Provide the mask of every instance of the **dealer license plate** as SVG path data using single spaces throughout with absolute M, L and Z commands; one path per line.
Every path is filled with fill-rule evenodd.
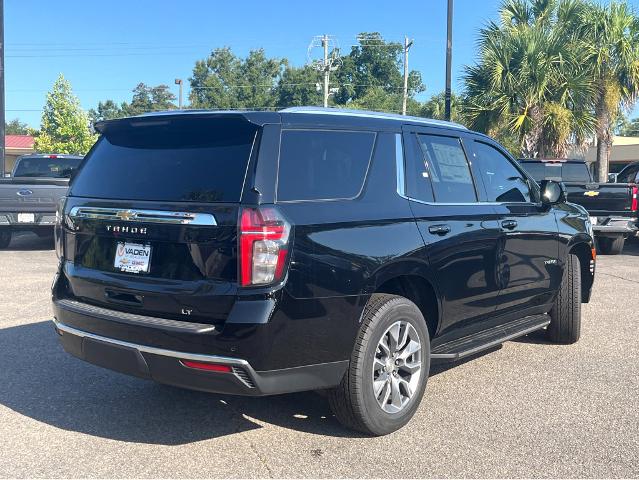
M 18 221 L 18 223 L 35 223 L 35 214 L 33 213 L 18 213 L 17 217 Z
M 118 242 L 115 255 L 114 267 L 122 272 L 137 273 L 148 273 L 150 266 L 151 246 L 140 244 L 124 242 Z

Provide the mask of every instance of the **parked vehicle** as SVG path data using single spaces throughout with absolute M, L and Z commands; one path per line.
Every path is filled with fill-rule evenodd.
M 191 389 L 248 396 L 325 389 L 337 418 L 347 426 L 374 435 L 387 434 L 405 425 L 416 411 L 426 386 L 431 360 L 454 361 L 542 328 L 553 342 L 574 343 L 580 336 L 581 302 L 589 302 L 595 271 L 595 256 L 588 214 L 580 206 L 567 204 L 561 184 L 547 180 L 538 185 L 494 140 L 455 124 L 382 113 L 295 107 L 278 112 L 170 112 L 96 123 L 100 138 L 79 169 L 61 212 L 56 244 L 61 263 L 53 285 L 54 323 L 65 350 L 81 359 L 117 371 Z
M 66 194 L 72 172 L 76 169 L 83 157 L 70 155 L 55 155 L 33 154 L 17 158 L 10 178 L 0 178 L 0 248 L 6 248 L 10 243 L 13 233 L 17 231 L 31 231 L 43 237 L 49 236 L 53 238 L 54 230 L 56 209 L 59 202 Z
M 519 162 L 532 176 L 536 181 L 551 180 L 563 182 L 566 188 L 568 201 L 583 206 L 589 213 L 594 232 L 600 252 L 604 254 L 621 254 L 627 237 L 637 234 L 638 202 L 638 188 L 636 182 L 624 182 L 620 176 L 619 181 L 624 183 L 607 183 L 599 184 L 594 182 L 589 169 L 585 162 L 577 160 L 549 159 L 524 159 Z

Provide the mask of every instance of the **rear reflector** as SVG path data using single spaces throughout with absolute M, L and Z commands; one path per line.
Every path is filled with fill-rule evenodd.
M 207 363 L 194 361 L 180 360 L 180 363 L 185 366 L 190 368 L 202 370 L 219 372 L 228 373 L 232 372 L 232 368 L 228 365 Z

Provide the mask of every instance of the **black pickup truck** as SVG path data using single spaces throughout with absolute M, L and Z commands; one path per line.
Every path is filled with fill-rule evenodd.
M 618 254 L 622 252 L 626 238 L 637 233 L 638 187 L 633 183 L 608 183 L 600 184 L 593 182 L 591 174 L 585 162 L 577 160 L 541 159 L 521 159 L 520 163 L 536 181 L 549 180 L 562 181 L 566 188 L 568 201 L 583 206 L 589 213 L 600 252 L 604 254 Z
M 5 248 L 9 246 L 13 232 L 20 231 L 31 231 L 43 237 L 53 236 L 56 217 L 56 209 L 59 202 L 67 193 L 70 178 L 73 172 L 78 166 L 83 157 L 71 155 L 34 154 L 21 156 L 17 159 L 10 178 L 0 178 L 0 248 Z

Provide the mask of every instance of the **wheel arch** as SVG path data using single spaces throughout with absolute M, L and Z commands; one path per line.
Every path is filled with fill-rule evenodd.
M 426 265 L 418 263 L 412 264 L 400 261 L 401 267 L 396 264 L 390 266 L 377 272 L 370 286 L 370 293 L 385 293 L 399 295 L 408 299 L 417 305 L 425 319 L 431 341 L 438 332 L 441 319 L 441 300 L 434 279 Z

